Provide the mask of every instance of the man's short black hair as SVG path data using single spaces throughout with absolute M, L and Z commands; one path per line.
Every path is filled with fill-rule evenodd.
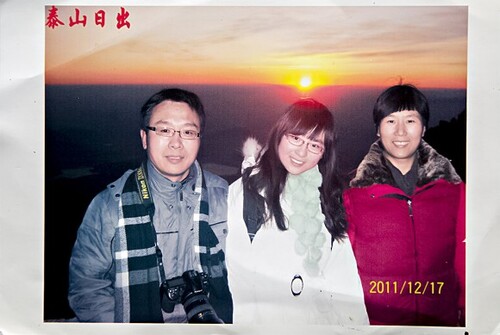
M 168 89 L 164 89 L 151 96 L 141 108 L 142 122 L 142 129 L 146 129 L 150 121 L 152 112 L 155 107 L 164 101 L 184 102 L 198 115 L 200 122 L 200 132 L 202 135 L 205 125 L 205 113 L 203 105 L 199 97 L 195 93 L 185 90 L 177 88 L 170 88 Z

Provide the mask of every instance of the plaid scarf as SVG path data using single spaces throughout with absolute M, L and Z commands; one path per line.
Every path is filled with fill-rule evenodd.
M 164 279 L 164 272 L 161 260 L 161 253 L 156 242 L 156 234 L 152 220 L 154 212 L 154 206 L 148 186 L 144 163 L 135 173 L 131 174 L 125 183 L 119 204 L 119 220 L 115 235 L 115 256 L 116 268 L 115 291 L 115 322 L 163 322 L 160 302 L 159 285 Z M 203 271 L 209 274 L 209 280 L 215 292 L 215 305 L 220 298 L 218 292 L 230 296 L 229 291 L 224 289 L 227 285 L 223 251 L 216 236 L 208 224 L 209 207 L 207 191 L 201 167 L 195 161 L 196 176 L 195 191 L 199 196 L 194 215 L 195 252 L 194 269 L 200 272 Z

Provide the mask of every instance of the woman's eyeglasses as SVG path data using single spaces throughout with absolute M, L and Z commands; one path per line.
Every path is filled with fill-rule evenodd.
M 294 145 L 295 146 L 301 146 L 305 143 L 307 143 L 307 150 L 312 153 L 315 154 L 319 154 L 323 153 L 324 149 L 324 146 L 316 142 L 309 141 L 304 139 L 298 135 L 290 134 L 286 134 L 285 136 L 290 144 Z

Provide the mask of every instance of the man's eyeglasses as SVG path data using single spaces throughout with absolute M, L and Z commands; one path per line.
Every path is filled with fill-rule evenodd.
M 324 148 L 321 144 L 309 141 L 307 141 L 307 150 L 312 153 L 315 154 L 319 154 L 323 153 L 324 149 Z M 290 144 L 294 145 L 295 146 L 302 146 L 306 141 L 297 135 L 291 134 L 286 134 L 285 136 Z
M 186 129 L 176 130 L 172 128 L 164 127 L 156 127 L 146 126 L 145 128 L 149 130 L 154 131 L 157 135 L 165 137 L 170 137 L 174 136 L 175 133 L 179 133 L 180 138 L 188 140 L 192 140 L 197 138 L 200 137 L 200 133 L 194 130 L 190 129 Z

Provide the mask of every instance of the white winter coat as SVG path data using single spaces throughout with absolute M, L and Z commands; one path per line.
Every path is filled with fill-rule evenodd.
M 363 294 L 355 260 L 349 240 L 345 238 L 342 242 L 335 242 L 330 250 L 331 236 L 323 224 L 321 233 L 326 235 L 326 242 L 323 247 L 323 255 L 320 261 L 320 275 L 316 277 L 308 276 L 302 264 L 304 258 L 296 253 L 294 245 L 297 233 L 293 230 L 280 231 L 273 222 L 268 222 L 260 228 L 251 243 L 243 217 L 243 191 L 241 177 L 229 187 L 228 212 L 228 234 L 226 243 L 226 260 L 228 268 L 230 290 L 233 296 L 234 308 L 233 323 L 238 324 L 268 324 L 275 323 L 287 325 L 327 324 L 346 325 L 368 325 L 368 319 L 364 303 Z M 282 200 L 282 207 L 286 216 L 292 213 L 290 206 Z M 292 279 L 299 275 L 302 280 L 296 278 L 293 283 L 295 292 L 302 292 L 298 295 L 292 295 Z

